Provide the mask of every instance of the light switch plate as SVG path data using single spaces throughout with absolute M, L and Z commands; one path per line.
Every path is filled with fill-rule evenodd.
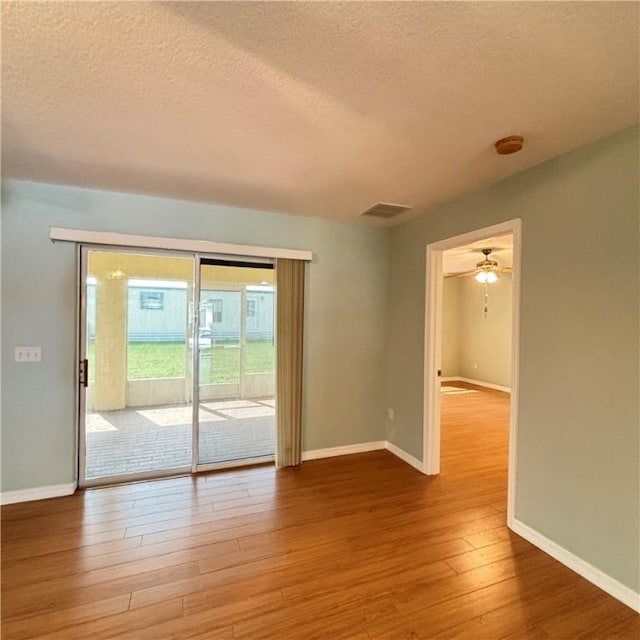
M 14 358 L 15 362 L 41 362 L 41 346 L 26 346 L 24 347 L 15 347 L 14 352 Z

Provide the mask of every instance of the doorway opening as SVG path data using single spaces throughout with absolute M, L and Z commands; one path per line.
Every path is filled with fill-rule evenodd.
M 81 362 L 79 477 L 81 486 L 93 486 L 127 480 L 151 478 L 242 464 L 273 461 L 275 449 L 275 296 L 272 259 L 229 261 L 195 254 L 182 254 L 83 246 L 81 252 L 80 358 Z
M 507 461 L 507 519 L 511 521 L 515 496 L 515 476 L 517 421 L 519 300 L 520 220 L 514 220 L 428 245 L 427 254 L 425 349 L 425 383 L 424 450 L 425 474 L 438 474 L 466 462 L 447 456 L 446 443 L 462 439 L 470 446 L 466 470 L 482 469 L 492 456 Z M 487 259 L 493 262 L 484 267 L 492 272 L 492 276 L 478 275 L 478 264 Z

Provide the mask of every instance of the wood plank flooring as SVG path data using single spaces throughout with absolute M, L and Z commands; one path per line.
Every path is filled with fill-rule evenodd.
M 265 467 L 133 484 L 81 492 L 72 497 L 2 507 L 2 637 L 6 640 L 33 638 L 99 640 L 193 639 L 236 640 L 263 638 L 290 640 L 321 638 L 336 640 L 460 639 L 639 638 L 639 616 L 511 532 L 505 527 L 508 396 L 499 392 L 483 391 L 471 394 L 443 396 L 442 474 L 428 479 L 385 451 L 307 462 L 301 468 L 278 471 Z

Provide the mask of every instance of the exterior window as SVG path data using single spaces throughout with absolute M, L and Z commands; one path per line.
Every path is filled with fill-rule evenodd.
M 222 315 L 223 301 L 220 299 L 214 299 L 211 301 L 212 307 L 212 321 L 216 323 L 222 322 Z
M 247 317 L 255 317 L 256 315 L 256 300 L 254 299 L 247 299 L 246 302 L 246 313 Z
M 164 306 L 164 292 L 160 291 L 140 291 L 140 309 L 153 310 L 163 310 Z

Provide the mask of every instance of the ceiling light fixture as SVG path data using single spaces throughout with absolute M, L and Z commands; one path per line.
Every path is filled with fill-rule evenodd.
M 496 283 L 498 280 L 497 270 L 498 272 L 498 265 L 497 261 L 489 259 L 492 249 L 488 248 L 481 250 L 484 255 L 484 259 L 477 263 L 476 267 L 475 280 L 479 283 L 484 285 L 484 306 L 483 308 L 485 320 L 487 318 L 488 312 L 488 285 Z
M 523 148 L 524 142 L 524 138 L 519 135 L 513 135 L 501 139 L 495 142 L 494 144 L 496 151 L 499 155 L 507 155 L 518 152 Z
M 485 257 L 483 260 L 477 263 L 476 268 L 475 280 L 481 284 L 492 284 L 498 281 L 497 271 L 498 269 L 498 263 L 494 260 L 488 259 L 493 249 L 483 249 L 482 252 Z

